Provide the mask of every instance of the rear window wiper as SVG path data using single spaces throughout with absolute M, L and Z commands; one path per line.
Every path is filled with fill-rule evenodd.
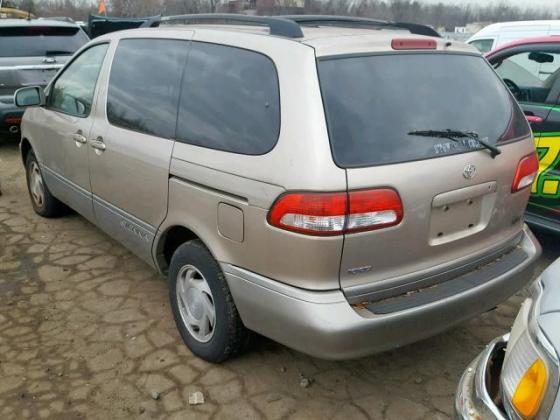
M 495 146 L 492 145 L 483 140 L 479 137 L 478 133 L 471 131 L 463 131 L 447 129 L 445 130 L 420 130 L 410 131 L 408 135 L 428 137 L 442 138 L 446 138 L 459 143 L 459 139 L 473 139 L 482 146 L 490 151 L 490 154 L 493 159 L 498 155 L 501 154 L 501 150 Z

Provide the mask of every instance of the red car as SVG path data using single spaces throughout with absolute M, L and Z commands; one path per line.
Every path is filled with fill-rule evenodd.
M 555 231 L 560 233 L 560 64 L 560 36 L 548 36 L 519 40 L 506 44 L 486 54 L 488 60 L 519 102 L 533 130 L 538 156 L 540 161 L 539 174 L 532 187 L 532 195 L 526 212 L 526 221 L 531 224 Z

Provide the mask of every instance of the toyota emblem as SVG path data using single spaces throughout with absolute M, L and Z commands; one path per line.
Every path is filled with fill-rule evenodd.
M 463 175 L 465 179 L 471 179 L 475 176 L 476 172 L 476 167 L 473 165 L 471 164 L 467 164 L 469 165 L 466 165 L 463 171 Z

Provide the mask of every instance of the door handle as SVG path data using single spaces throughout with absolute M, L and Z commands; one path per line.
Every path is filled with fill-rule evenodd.
M 83 144 L 87 143 L 87 140 L 85 136 L 84 136 L 79 132 L 72 134 L 72 137 L 74 141 L 78 143 Z
M 535 115 L 526 115 L 526 118 L 529 123 L 541 123 L 545 120 L 543 118 Z
M 102 152 L 106 150 L 106 146 L 101 137 L 96 138 L 98 139 L 92 140 L 90 142 L 91 147 L 95 149 L 97 153 L 98 153 Z

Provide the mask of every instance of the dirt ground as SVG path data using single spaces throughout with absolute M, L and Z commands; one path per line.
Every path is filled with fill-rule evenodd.
M 208 418 L 331 419 L 444 419 L 451 415 L 456 385 L 464 368 L 492 338 L 508 331 L 522 299 L 520 294 L 494 310 L 448 332 L 401 349 L 358 360 L 343 362 L 327 362 L 298 353 L 264 338 L 257 339 L 251 351 L 232 361 L 215 367 L 192 356 L 179 337 L 170 312 L 165 281 L 142 262 L 77 214 L 54 220 L 42 219 L 33 213 L 27 193 L 23 169 L 15 143 L 0 142 L 0 182 L 3 194 L 0 198 L 0 419 L 47 418 L 152 418 L 203 419 Z M 539 272 L 560 255 L 560 242 L 551 235 L 537 232 L 545 251 L 539 265 Z M 189 394 L 200 390 L 206 399 L 204 405 L 188 405 Z M 301 387 L 302 376 L 311 380 L 310 387 Z

